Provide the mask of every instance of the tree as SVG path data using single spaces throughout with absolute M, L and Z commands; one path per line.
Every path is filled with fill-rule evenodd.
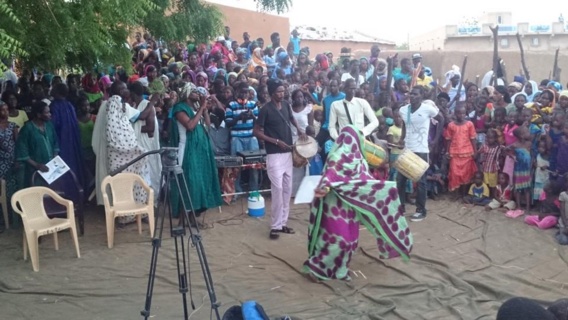
M 170 41 L 207 41 L 219 33 L 222 26 L 222 14 L 212 5 L 196 0 L 0 0 L 0 13 L 3 17 L 0 21 L 0 58 L 5 59 L 15 55 L 25 67 L 37 67 L 48 70 L 64 67 L 92 70 L 95 66 L 114 64 L 129 65 L 131 54 L 126 44 L 127 38 L 134 30 L 144 29 L 150 32 L 155 38 Z M 283 12 L 291 6 L 291 0 L 256 0 L 261 9 Z
M 395 47 L 396 50 L 409 50 L 409 44 L 406 42 L 400 44 Z

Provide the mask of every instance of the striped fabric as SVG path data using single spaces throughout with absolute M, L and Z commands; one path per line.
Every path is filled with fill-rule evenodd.
M 231 101 L 229 106 L 226 110 L 226 117 L 225 121 L 230 122 L 234 119 L 239 117 L 241 113 L 251 111 L 256 119 L 258 117 L 259 109 L 255 101 L 247 101 L 244 105 L 240 104 L 236 101 Z M 252 137 L 253 133 L 254 119 L 251 118 L 245 121 L 239 120 L 231 129 L 231 137 Z

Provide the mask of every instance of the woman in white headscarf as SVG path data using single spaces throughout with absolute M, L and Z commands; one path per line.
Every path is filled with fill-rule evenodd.
M 533 102 L 535 97 L 539 93 L 539 89 L 538 85 L 535 81 L 531 80 L 529 80 L 525 85 L 523 89 L 523 91 L 527 96 L 527 102 Z
M 206 97 L 207 90 L 201 87 L 197 88 L 193 83 L 186 83 L 180 94 L 180 101 L 172 108 L 172 124 L 170 132 L 170 142 L 172 147 L 178 147 L 178 162 L 183 170 L 189 189 L 189 194 L 196 216 L 210 208 L 222 205 L 221 192 L 214 153 L 207 131 L 210 126 L 209 109 L 209 103 Z M 171 191 L 172 214 L 177 217 L 183 203 L 189 205 L 189 200 L 185 191 L 183 201 L 180 196 L 176 186 Z M 191 210 L 187 206 L 185 210 Z

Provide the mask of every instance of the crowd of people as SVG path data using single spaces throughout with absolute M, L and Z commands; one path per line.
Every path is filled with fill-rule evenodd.
M 32 172 L 47 170 L 45 164 L 58 155 L 68 164 L 86 190 L 95 190 L 97 202 L 102 203 L 100 184 L 104 176 L 145 152 L 168 146 L 178 147 L 178 162 L 184 169 L 196 215 L 222 204 L 222 190 L 242 192 L 245 181 L 239 171 L 226 175 L 216 167 L 215 156 L 236 156 L 239 152 L 266 150 L 266 172 L 271 182 L 271 239 L 296 232 L 287 225 L 291 199 L 306 174 L 325 176 L 316 194 L 322 206 L 313 209 L 310 230 L 325 230 L 326 223 L 316 225 L 317 216 L 339 213 L 348 221 L 370 214 L 389 221 L 389 234 L 382 225 L 366 224 L 370 231 L 383 239 L 382 252 L 384 256 L 407 256 L 413 241 L 403 217 L 408 203 L 417 205 L 411 221 L 420 221 L 427 217 L 426 202 L 448 190 L 468 204 L 484 206 L 488 210 L 502 210 L 512 219 L 524 215 L 526 223 L 543 229 L 561 226 L 556 240 L 568 245 L 564 204 L 568 203 L 566 176 L 568 167 L 561 159 L 568 154 L 568 92 L 556 81 L 528 81 L 519 75 L 508 85 L 501 79 L 480 85 L 462 80 L 459 68 L 454 66 L 445 75 L 445 83 L 434 83 L 431 69 L 425 66 L 419 53 L 398 60 L 398 55 L 389 58 L 392 74 L 377 45 L 370 47 L 370 58 L 355 59 L 345 52 L 336 60 L 331 52 L 311 54 L 309 48 L 302 48 L 300 35 L 294 29 L 288 47 L 281 46 L 280 35 L 273 32 L 268 46 L 262 38 L 253 39 L 245 32 L 241 43 L 231 38 L 230 27 L 225 27 L 225 34 L 212 43 L 165 45 L 148 34 L 136 34 L 131 66 L 113 66 L 63 77 L 44 71 L 19 70 L 19 77 L 12 68 L 4 73 L 0 106 L 0 176 L 6 180 L 9 196 L 17 190 L 31 185 Z M 334 259 L 323 259 L 321 255 L 349 260 L 357 244 L 341 240 L 354 235 L 340 227 L 336 239 L 326 232 L 311 233 L 313 255 L 305 264 L 319 278 L 346 278 L 341 267 L 333 268 Z M 393 166 L 404 150 L 410 150 L 430 165 L 425 175 L 415 184 Z M 158 196 L 160 191 L 161 160 L 154 154 L 125 169 L 141 175 Z M 309 168 L 293 166 L 293 145 L 299 141 L 306 141 L 310 135 L 318 142 L 319 153 L 309 161 Z M 363 162 L 365 145 L 360 137 L 385 148 L 386 158 L 381 167 L 371 168 Z M 256 168 L 248 172 L 248 190 L 258 190 L 262 173 Z M 361 182 L 354 191 L 333 189 L 350 177 Z M 145 201 L 146 195 L 141 188 L 135 191 L 137 201 Z M 179 208 L 180 195 L 173 193 L 174 208 Z M 341 244 L 342 248 L 334 255 L 330 248 Z M 69 194 L 72 198 L 76 192 L 69 183 Z M 341 210 L 343 200 L 351 210 Z M 120 223 L 133 222 L 131 218 L 122 218 Z

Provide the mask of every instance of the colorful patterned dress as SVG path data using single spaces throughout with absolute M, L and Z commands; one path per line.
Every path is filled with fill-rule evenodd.
M 320 188 L 328 187 L 331 191 L 323 198 L 316 198 L 313 202 L 309 221 L 308 246 L 309 258 L 304 264 L 303 271 L 323 280 L 334 279 L 350 280 L 348 266 L 352 256 L 358 247 L 359 225 L 363 224 L 376 239 L 380 258 L 402 257 L 407 260 L 414 241 L 402 211 L 395 182 L 374 180 L 369 171 L 369 167 L 361 151 L 363 139 L 351 125 L 343 129 L 327 159 L 322 180 L 319 185 Z
M 14 168 L 16 143 L 14 133 L 17 127 L 16 123 L 8 122 L 6 128 L 0 128 L 0 177 L 6 181 L 6 189 L 8 204 L 10 201 L 11 197 L 16 190 L 17 192 L 17 172 Z
M 530 151 L 524 148 L 515 148 L 514 182 L 514 188 L 516 192 L 531 188 L 531 169 L 532 161 Z
M 446 139 L 451 141 L 449 147 L 450 163 L 448 183 L 449 192 L 457 189 L 462 185 L 468 185 L 476 172 L 477 172 L 477 166 L 473 157 L 474 151 L 471 140 L 476 139 L 476 132 L 473 123 L 469 121 L 464 122 L 466 123 L 458 124 L 454 122 L 449 123 L 444 135 Z

